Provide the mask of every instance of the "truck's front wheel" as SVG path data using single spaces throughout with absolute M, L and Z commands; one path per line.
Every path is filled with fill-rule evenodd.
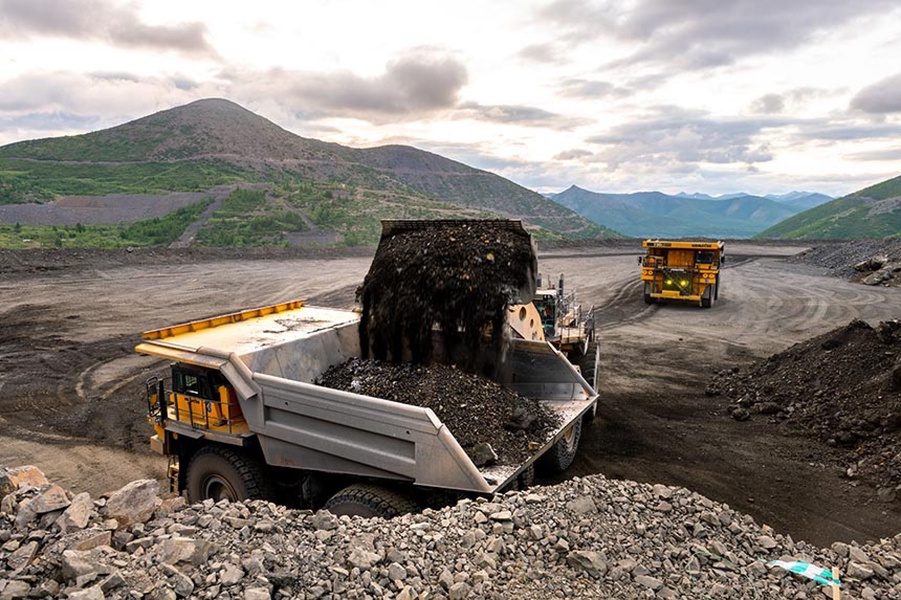
M 366 484 L 352 484 L 337 493 L 327 501 L 324 508 L 337 515 L 389 518 L 416 511 L 419 507 L 415 501 L 402 494 L 378 485 Z
M 710 308 L 713 306 L 715 299 L 715 285 L 709 285 L 705 290 L 701 298 L 700 302 L 700 306 L 704 308 Z
M 189 502 L 200 502 L 206 499 L 237 501 L 249 499 L 265 499 L 269 497 L 268 488 L 261 464 L 240 450 L 217 446 L 206 446 L 197 451 L 190 459 L 186 476 L 186 485 Z

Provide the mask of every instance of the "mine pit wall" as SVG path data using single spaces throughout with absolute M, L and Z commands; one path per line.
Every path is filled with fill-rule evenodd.
M 277 345 L 263 347 L 238 357 L 232 353 L 220 369 L 236 388 L 250 429 L 256 433 L 267 462 L 272 465 L 410 482 L 423 486 L 481 493 L 497 491 L 530 462 L 502 470 L 478 470 L 447 428 L 428 409 L 318 386 L 312 383 L 325 370 L 360 354 L 357 322 L 352 321 Z M 548 448 L 573 420 L 589 409 L 597 393 L 562 354 L 547 343 L 513 340 L 507 358 L 503 383 L 523 395 L 537 399 L 561 416 L 562 425 L 535 455 Z M 212 349 L 201 349 L 205 354 L 218 354 Z

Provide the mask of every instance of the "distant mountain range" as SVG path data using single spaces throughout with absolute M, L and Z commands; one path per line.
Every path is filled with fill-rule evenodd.
M 273 242 L 289 238 L 293 231 L 311 228 L 337 233 L 348 243 L 375 243 L 380 231 L 380 218 L 517 218 L 541 239 L 620 237 L 541 195 L 497 175 L 413 147 L 396 145 L 361 149 L 300 137 L 225 99 L 205 99 L 144 117 L 116 127 L 87 134 L 19 142 L 0 147 L 0 204 L 45 203 L 66 196 L 98 196 L 202 192 L 223 184 L 269 184 L 263 205 L 255 200 L 243 220 L 266 232 Z M 226 219 L 240 222 L 235 201 L 206 220 L 200 234 Z M 244 236 L 241 243 L 257 243 Z
M 683 192 L 675 195 L 679 197 L 707 200 L 728 200 L 745 197 L 760 197 L 765 198 L 801 211 L 809 209 L 834 199 L 832 197 L 819 193 L 798 191 L 794 191 L 786 194 L 768 194 L 761 196 L 756 196 L 742 192 L 712 196 L 700 193 L 694 193 L 690 194 Z
M 789 218 L 755 235 L 756 238 L 807 239 L 841 239 L 845 240 L 870 238 L 901 237 L 901 176 L 899 176 L 820 205 Z
M 300 137 L 226 99 L 208 99 L 156 113 L 113 128 L 80 135 L 19 142 L 0 147 L 0 244 L 9 247 L 170 244 L 175 242 L 227 246 L 303 243 L 304 238 L 349 245 L 371 245 L 378 241 L 381 219 L 486 218 L 520 218 L 539 240 L 664 237 L 849 239 L 901 235 L 901 176 L 838 199 L 807 192 L 762 196 L 738 193 L 715 197 L 702 194 L 646 192 L 626 194 L 595 193 L 575 186 L 548 198 L 497 175 L 413 147 L 396 145 L 361 149 Z M 142 202 L 157 202 L 155 216 L 110 221 L 92 220 L 68 223 L 64 232 L 51 221 L 22 219 L 30 208 L 40 209 L 65 198 L 70 212 L 85 204 L 88 211 L 121 214 L 140 196 Z
M 670 195 L 659 192 L 640 192 L 624 194 L 601 193 L 585 190 L 574 185 L 561 193 L 548 195 L 552 200 L 578 213 L 596 223 L 633 237 L 683 237 L 748 238 L 798 213 L 831 200 L 828 196 L 819 193 L 797 192 L 781 195 L 755 196 L 743 192 L 715 197 L 700 193 Z

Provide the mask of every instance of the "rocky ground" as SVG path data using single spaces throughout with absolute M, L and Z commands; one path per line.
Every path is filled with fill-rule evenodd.
M 0 521 L 0 598 L 53 597 L 74 599 L 141 598 L 174 600 L 180 597 L 265 599 L 270 598 L 526 598 L 797 598 L 830 597 L 832 589 L 770 563 L 775 560 L 802 561 L 838 573 L 842 599 L 888 599 L 901 597 L 901 535 L 869 545 L 837 543 L 825 549 L 794 541 L 728 507 L 683 488 L 610 480 L 598 475 L 487 499 L 465 500 L 443 509 L 405 515 L 388 521 L 291 510 L 264 501 L 206 503 L 189 506 L 179 497 L 160 498 L 156 480 L 138 480 L 107 496 L 74 495 L 47 480 L 34 467 L 0 471 L 3 495 Z
M 828 268 L 837 276 L 849 278 L 867 285 L 879 285 L 896 287 L 901 286 L 901 238 L 887 239 L 857 240 L 843 243 L 829 243 L 816 245 L 809 250 L 798 255 L 795 260 Z
M 876 376 L 887 386 L 892 370 L 884 360 L 897 344 L 878 346 L 878 335 L 898 313 L 898 290 L 823 277 L 823 267 L 836 274 L 866 260 L 845 247 L 831 265 L 817 263 L 814 250 L 789 263 L 770 246 L 730 254 L 725 291 L 715 309 L 644 306 L 634 276 L 636 248 L 621 253 L 578 248 L 541 259 L 551 273 L 564 272 L 582 297 L 598 305 L 604 388 L 598 419 L 585 429 L 572 480 L 379 522 L 292 511 L 264 503 L 185 506 L 180 499 L 159 497 L 158 484 L 146 480 L 113 494 L 103 493 L 146 474 L 135 472 L 148 431 L 137 394 L 146 366 L 130 356 L 134 331 L 311 293 L 335 301 L 351 297 L 370 261 L 276 252 L 60 252 L 0 253 L 3 301 L 0 341 L 4 364 L 0 405 L 0 459 L 6 466 L 41 460 L 47 473 L 56 469 L 75 493 L 95 484 L 90 496 L 70 493 L 40 480 L 0 491 L 0 598 L 31 596 L 89 598 L 264 597 L 616 597 L 831 598 L 830 589 L 767 564 L 770 560 L 795 558 L 840 571 L 842 598 L 901 598 L 898 501 L 867 492 L 867 462 L 848 476 L 849 447 L 790 423 L 817 390 L 824 401 L 858 387 L 869 394 Z M 753 409 L 769 392 L 756 393 L 771 374 L 786 393 L 797 378 L 795 409 L 785 419 Z M 759 367 L 739 395 L 704 396 L 712 373 L 725 371 L 723 381 Z M 805 425 L 833 419 L 823 431 L 838 432 L 849 403 L 826 404 L 799 422 Z M 892 421 L 851 416 L 857 444 L 866 444 L 874 422 L 886 432 Z M 750 419 L 739 422 L 727 416 L 751 392 Z M 117 451 L 123 430 L 136 441 L 133 452 Z M 91 418 L 68 430 L 64 425 L 90 407 Z M 95 486 L 108 473 L 117 473 L 116 485 Z M 88 469 L 84 456 L 97 460 L 104 450 L 110 457 Z M 815 385 L 814 372 L 821 380 L 835 372 L 834 382 Z M 845 475 L 835 481 L 833 456 Z M 827 342 L 847 329 L 843 343 Z M 827 362 L 851 349 L 842 363 Z M 855 317 L 872 326 L 847 325 Z

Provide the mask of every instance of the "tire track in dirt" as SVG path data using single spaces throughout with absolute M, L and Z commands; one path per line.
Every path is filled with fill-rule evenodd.
M 571 475 L 601 472 L 610 477 L 683 485 L 741 510 L 796 537 L 839 535 L 861 539 L 878 535 L 895 514 L 868 502 L 864 489 L 853 490 L 827 470 L 817 448 L 809 448 L 796 439 L 724 417 L 717 401 L 702 394 L 710 375 L 716 370 L 746 364 L 858 317 L 872 323 L 901 315 L 901 297 L 896 289 L 872 288 L 825 276 L 820 270 L 789 263 L 771 255 L 753 259 L 753 243 L 739 256 L 729 255 L 721 297 L 712 309 L 673 304 L 648 306 L 642 301 L 636 251 L 541 257 L 541 272 L 566 273 L 566 284 L 584 306 L 596 305 L 601 355 L 601 401 L 598 418 L 584 429 L 582 447 Z M 223 312 L 306 297 L 311 304 L 345 303 L 366 274 L 370 257 L 276 259 L 260 255 L 193 261 L 191 251 L 171 262 L 125 264 L 118 258 L 90 263 L 90 268 L 56 268 L 56 255 L 0 284 L 0 425 L 0 462 L 36 465 L 71 488 L 99 494 L 156 471 L 162 479 L 166 461 L 147 450 L 148 427 L 141 397 L 141 376 L 161 365 L 130 365 L 131 345 L 141 331 Z M 76 404 L 62 407 L 56 394 L 60 384 L 63 394 Z M 53 303 L 28 304 L 28 298 L 53 298 Z M 64 433 L 47 433 L 66 418 Z M 39 413 L 45 404 L 64 414 Z
M 870 539 L 897 533 L 898 512 L 872 501 L 874 491 L 848 486 L 829 465 L 828 448 L 802 436 L 790 435 L 762 421 L 742 424 L 728 417 L 720 400 L 704 396 L 706 385 L 717 370 L 744 365 L 861 317 L 872 324 L 901 314 L 901 298 L 894 289 L 869 287 L 817 274 L 814 270 L 773 257 L 746 257 L 730 261 L 719 301 L 710 309 L 680 303 L 662 303 L 645 308 L 637 279 L 616 278 L 615 291 L 606 290 L 604 310 L 611 306 L 615 316 L 598 327 L 601 352 L 600 400 L 597 419 L 584 429 L 580 451 L 567 477 L 599 473 L 618 478 L 685 486 L 716 500 L 723 501 L 794 537 L 827 545 L 835 540 Z M 623 304 L 632 297 L 635 306 L 631 315 Z

